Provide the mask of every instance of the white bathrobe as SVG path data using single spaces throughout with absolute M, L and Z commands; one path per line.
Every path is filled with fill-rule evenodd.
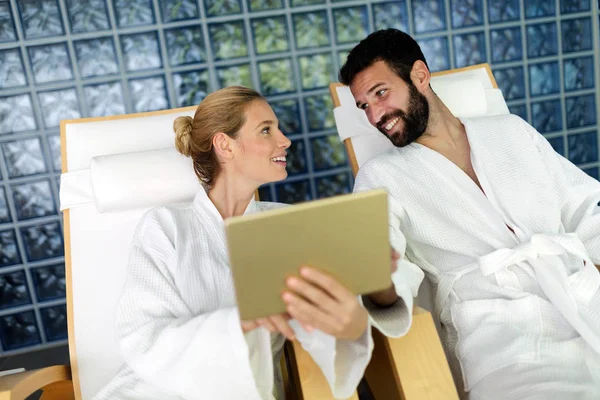
M 442 155 L 418 143 L 393 149 L 370 160 L 361 168 L 356 179 L 355 191 L 384 187 L 390 192 L 390 225 L 396 236 L 407 236 L 406 256 L 426 272 L 434 287 L 436 313 L 442 324 L 442 339 L 459 388 L 463 382 L 471 400 L 507 400 L 538 399 L 543 400 L 600 399 L 600 275 L 594 264 L 600 264 L 600 184 L 554 151 L 545 138 L 523 120 L 513 115 L 462 120 L 471 146 L 471 160 L 484 192 L 458 167 Z
M 115 378 L 93 398 L 111 400 L 125 399 L 146 400 L 204 399 L 248 400 L 283 399 L 279 362 L 285 338 L 268 332 L 264 327 L 244 334 L 241 328 L 227 252 L 223 219 L 202 189 L 191 205 L 159 207 L 148 212 L 140 222 L 133 241 L 126 286 L 118 307 L 116 322 L 119 343 L 125 363 Z M 339 340 L 318 330 L 309 334 L 295 321 L 290 321 L 299 341 L 321 368 L 336 396 L 349 398 L 360 381 L 372 353 L 372 340 L 369 329 L 356 341 Z M 252 201 L 245 214 L 284 206 L 280 204 Z

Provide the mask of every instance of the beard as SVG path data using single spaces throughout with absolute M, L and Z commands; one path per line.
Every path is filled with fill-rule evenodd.
M 376 127 L 382 133 L 397 147 L 405 147 L 420 137 L 425 131 L 427 127 L 429 118 L 429 105 L 425 96 L 419 92 L 413 83 L 409 81 L 409 103 L 406 112 L 402 110 L 398 109 L 382 116 L 380 121 Z M 383 127 L 396 118 L 401 118 L 399 122 L 403 122 L 402 130 L 393 133 L 394 126 L 391 133 Z

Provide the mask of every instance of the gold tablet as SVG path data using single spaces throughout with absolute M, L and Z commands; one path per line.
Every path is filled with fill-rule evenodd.
M 387 193 L 381 189 L 314 201 L 293 206 L 227 219 L 225 225 L 230 261 L 241 320 L 250 320 L 286 311 L 280 296 L 285 288 L 285 280 L 289 275 L 297 274 L 301 266 L 308 265 L 329 273 L 356 294 L 365 294 L 384 289 L 391 285 L 391 251 L 389 242 Z

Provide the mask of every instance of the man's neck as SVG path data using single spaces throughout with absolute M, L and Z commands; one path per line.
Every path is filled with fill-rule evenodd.
M 465 147 L 466 132 L 463 125 L 459 119 L 454 116 L 438 97 L 434 95 L 429 101 L 430 115 L 427 130 L 415 142 L 431 148 L 436 149 L 442 148 L 459 150 Z

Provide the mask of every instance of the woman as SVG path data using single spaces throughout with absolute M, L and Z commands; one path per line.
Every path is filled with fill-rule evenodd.
M 288 290 L 282 295 L 289 313 L 253 321 L 240 321 L 235 302 L 232 278 L 228 263 L 223 220 L 229 217 L 282 207 L 282 204 L 256 202 L 252 196 L 261 184 L 282 180 L 286 177 L 286 150 L 291 144 L 279 129 L 276 117 L 264 98 L 253 90 L 241 87 L 229 87 L 210 94 L 200 103 L 193 117 L 178 117 L 174 123 L 176 149 L 181 153 L 192 158 L 195 172 L 205 189 L 199 191 L 191 205 L 158 207 L 148 212 L 141 221 L 136 232 L 130 257 L 127 283 L 118 308 L 117 330 L 125 364 L 119 373 L 96 399 L 225 399 L 242 400 L 283 399 L 278 367 L 285 338 L 299 340 L 322 369 L 336 397 L 348 397 L 354 391 L 370 358 L 372 344 L 367 313 L 354 295 L 339 283 L 313 269 L 303 268 L 300 276 L 287 279 Z M 379 299 L 390 299 L 390 295 L 383 293 Z

